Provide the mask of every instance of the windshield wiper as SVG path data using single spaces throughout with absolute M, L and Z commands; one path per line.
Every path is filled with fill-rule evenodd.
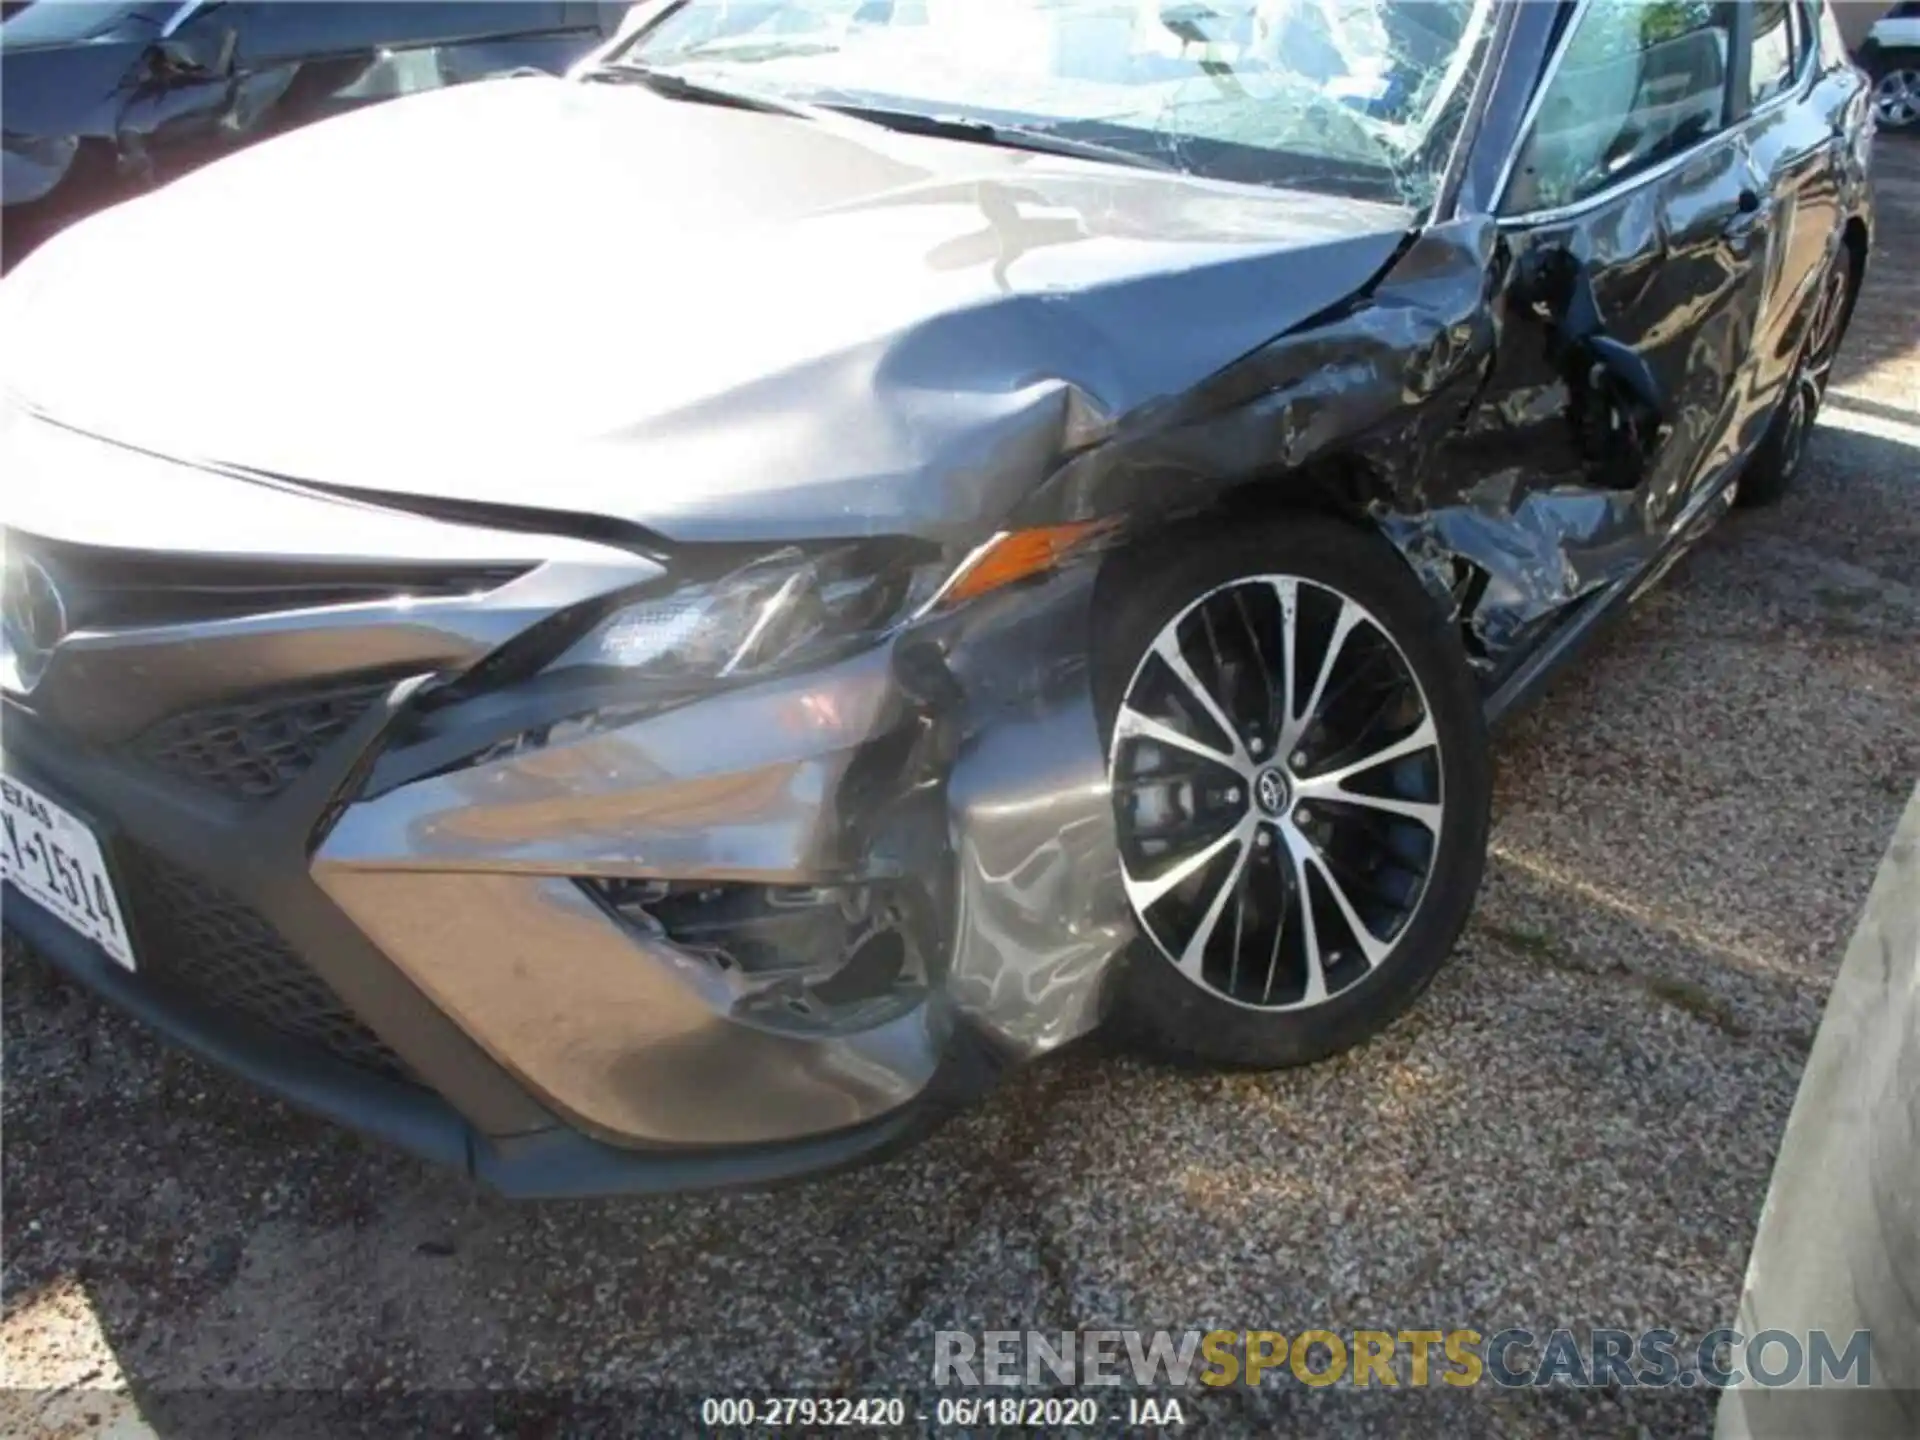
M 1160 171 L 1176 171 L 1175 165 L 1140 153 L 1062 135 L 1054 131 L 996 123 L 955 115 L 940 115 L 856 104 L 827 102 L 821 107 L 851 118 L 908 134 L 988 144 L 1015 149 L 1067 156 Z
M 954 115 L 939 115 L 846 102 L 809 103 L 689 78 L 680 72 L 652 68 L 636 62 L 617 61 L 585 72 L 582 79 L 602 82 L 639 84 L 668 99 L 716 105 L 815 121 L 840 117 L 900 132 L 1080 158 L 1160 171 L 1173 171 L 1179 167 L 1149 156 L 1040 129 L 1001 124 Z
M 677 72 L 652 68 L 635 62 L 616 61 L 584 72 L 582 79 L 599 82 L 638 84 L 667 99 L 720 106 L 805 119 L 818 119 L 822 112 L 818 107 L 732 87 L 692 80 Z

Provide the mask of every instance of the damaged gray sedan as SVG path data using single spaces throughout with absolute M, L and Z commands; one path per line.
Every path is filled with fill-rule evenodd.
M 1488 728 L 1733 504 L 1774 499 L 1793 479 L 1869 254 L 1869 96 L 1819 3 L 890 0 L 689 0 L 651 5 L 568 79 L 515 78 L 422 95 L 294 131 L 76 226 L 0 283 L 6 472 L 4 920 L 48 960 L 198 1051 L 299 1103 L 526 1195 L 770 1181 L 871 1156 L 981 1092 L 1003 1070 L 1107 1023 L 1155 1050 L 1230 1065 L 1297 1065 L 1357 1044 L 1411 1005 L 1454 946 L 1480 881 L 1489 821 Z

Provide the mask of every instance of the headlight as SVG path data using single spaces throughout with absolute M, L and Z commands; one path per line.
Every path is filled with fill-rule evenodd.
M 594 667 L 665 680 L 744 679 L 827 660 L 874 642 L 918 611 L 935 592 L 944 573 L 937 559 L 884 546 L 853 545 L 814 555 L 790 548 L 759 559 L 716 579 L 686 584 L 670 593 L 637 601 L 612 613 L 552 662 L 551 670 Z

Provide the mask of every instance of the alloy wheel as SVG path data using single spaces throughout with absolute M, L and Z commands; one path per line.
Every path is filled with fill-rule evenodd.
M 1807 349 L 1807 370 L 1813 383 L 1815 408 L 1824 396 L 1843 335 L 1852 273 L 1852 268 L 1843 254 L 1831 264 Z
M 1161 629 L 1133 672 L 1114 724 L 1110 768 L 1125 890 L 1143 931 L 1184 977 L 1237 1005 L 1269 1011 L 1306 1009 L 1359 985 L 1388 959 L 1419 908 L 1438 853 L 1444 809 L 1440 736 L 1418 677 L 1396 640 L 1362 604 L 1326 584 L 1291 575 L 1257 575 L 1233 581 L 1198 597 Z
M 1826 391 L 1843 332 L 1850 272 L 1842 259 L 1832 265 L 1808 341 L 1791 381 L 1782 419 L 1780 474 L 1790 477 L 1797 474 Z
M 1803 364 L 1796 372 L 1785 400 L 1779 451 L 1781 474 L 1788 477 L 1796 476 L 1803 459 L 1819 396 L 1810 368 Z
M 1881 75 L 1875 85 L 1873 99 L 1877 120 L 1883 126 L 1890 129 L 1906 128 L 1920 121 L 1920 69 L 1905 67 L 1891 70 Z

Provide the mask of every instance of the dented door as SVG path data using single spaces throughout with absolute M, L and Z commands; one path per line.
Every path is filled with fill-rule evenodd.
M 1730 460 L 1748 360 L 1760 327 L 1768 265 L 1781 210 L 1735 116 L 1744 17 L 1736 6 L 1707 4 L 1650 7 L 1627 0 L 1594 0 L 1581 8 L 1535 103 L 1501 202 L 1502 228 L 1513 256 L 1502 298 L 1508 324 L 1485 403 L 1528 438 L 1546 470 L 1570 483 L 1636 493 L 1649 537 L 1663 533 Z M 1644 364 L 1649 394 L 1622 393 L 1582 341 L 1596 334 Z
M 1502 223 L 1512 258 L 1502 296 L 1502 342 L 1483 405 L 1523 442 L 1543 472 L 1571 484 L 1638 493 L 1649 534 L 1663 531 L 1730 455 L 1729 442 L 1741 399 L 1742 377 L 1759 325 L 1767 259 L 1778 210 L 1762 193 L 1743 138 L 1729 134 L 1708 143 L 1671 168 L 1589 204 Z M 1648 365 L 1655 388 L 1653 414 L 1633 415 L 1603 393 L 1582 353 L 1555 353 L 1569 285 L 1590 279 L 1602 335 L 1628 348 Z
M 1764 314 L 1766 267 L 1779 215 L 1733 105 L 1739 25 L 1738 7 L 1698 1 L 1655 7 L 1633 0 L 1591 0 L 1568 8 L 1541 79 L 1485 164 L 1500 236 L 1489 301 L 1496 341 L 1484 383 L 1441 455 L 1440 475 L 1476 477 L 1460 501 L 1419 518 L 1420 545 L 1455 556 L 1453 582 L 1469 653 L 1497 689 L 1553 629 L 1576 621 L 1584 600 L 1626 585 L 1652 565 L 1671 539 L 1724 492 L 1750 387 L 1747 367 Z

